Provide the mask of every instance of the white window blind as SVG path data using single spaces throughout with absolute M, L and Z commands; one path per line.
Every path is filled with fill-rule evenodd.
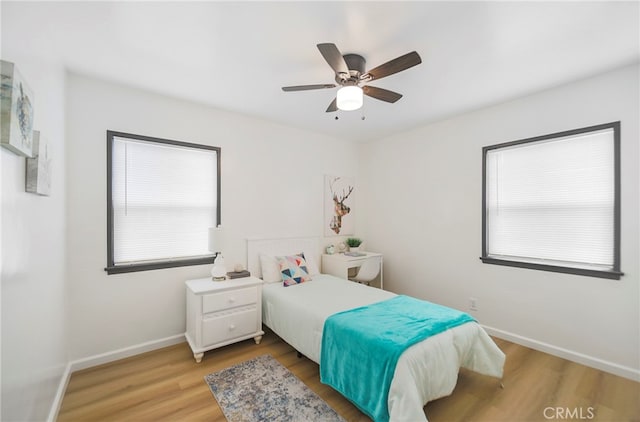
M 614 222 L 615 214 L 614 129 L 607 129 L 493 149 L 486 151 L 485 171 L 486 241 L 487 256 L 491 258 L 606 271 L 614 268 Z
M 112 151 L 113 262 L 115 266 L 128 264 L 203 257 L 211 254 L 208 250 L 207 229 L 216 226 L 217 212 L 217 151 L 134 139 L 115 136 L 113 140 Z

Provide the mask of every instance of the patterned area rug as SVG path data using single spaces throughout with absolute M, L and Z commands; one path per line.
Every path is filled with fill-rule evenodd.
M 305 421 L 337 421 L 344 422 L 343 418 L 293 374 L 270 355 L 262 355 L 255 358 L 214 373 L 205 376 L 205 380 L 219 404 L 225 416 L 229 422 L 270 421 L 292 422 Z

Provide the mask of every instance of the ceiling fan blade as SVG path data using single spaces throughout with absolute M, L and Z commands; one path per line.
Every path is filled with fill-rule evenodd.
M 371 78 L 371 80 L 378 79 L 394 74 L 420 64 L 422 62 L 420 57 L 417 52 L 413 51 L 383 64 L 367 72 L 361 79 L 366 79 Z
M 390 103 L 394 103 L 400 99 L 403 95 L 392 91 L 372 86 L 365 86 L 362 88 L 364 94 L 373 98 Z
M 292 86 L 282 87 L 282 90 L 286 92 L 295 91 L 302 91 L 320 89 L 333 88 L 337 86 L 334 84 L 314 84 L 316 85 L 312 85 Z
M 337 105 L 337 98 L 334 98 L 334 99 L 330 104 L 326 110 L 326 112 L 334 112 L 338 110 Z
M 317 45 L 317 47 L 321 53 L 324 58 L 334 71 L 337 74 L 343 73 L 348 75 L 349 71 L 348 67 L 342 55 L 334 43 L 322 43 Z

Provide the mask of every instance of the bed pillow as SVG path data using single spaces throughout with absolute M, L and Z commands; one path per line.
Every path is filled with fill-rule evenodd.
M 320 274 L 320 272 L 315 260 L 312 254 L 305 254 L 304 252 L 302 253 L 305 259 L 307 264 L 308 274 L 312 277 L 313 277 Z
M 279 263 L 275 256 L 260 254 L 259 257 L 263 282 L 270 283 L 281 282 L 283 281 Z M 307 274 L 311 277 L 321 274 L 316 263 L 312 256 L 307 255 L 302 252 L 301 254 L 305 259 L 307 266 Z
M 263 281 L 267 283 L 281 282 L 283 281 L 279 263 L 276 257 L 268 255 L 260 254 L 260 261 L 262 277 Z
M 303 252 L 299 254 L 287 256 L 282 256 L 276 257 L 279 263 L 280 271 L 282 275 L 282 280 L 285 287 L 302 283 L 311 280 L 308 272 L 307 265 Z

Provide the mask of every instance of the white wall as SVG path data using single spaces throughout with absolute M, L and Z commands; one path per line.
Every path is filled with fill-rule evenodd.
M 0 149 L 1 188 L 1 287 L 2 377 L 2 407 L 0 419 L 4 421 L 43 420 L 47 418 L 67 363 L 65 317 L 65 202 L 64 71 L 61 65 L 42 57 L 32 57 L 25 46 L 20 29 L 20 19 L 9 20 L 6 12 L 2 19 L 2 59 L 14 62 L 34 92 L 34 127 L 48 140 L 52 158 L 52 187 L 50 196 L 45 197 L 25 192 L 25 159 L 3 148 Z
M 362 177 L 366 181 L 363 201 L 367 212 L 363 233 L 370 248 L 385 253 L 385 287 L 467 311 L 470 297 L 477 297 L 478 309 L 474 316 L 498 335 L 637 379 L 640 373 L 639 176 L 639 68 L 634 66 L 429 125 L 363 146 Z M 622 219 L 621 264 L 625 275 L 618 281 L 484 264 L 479 259 L 481 252 L 482 147 L 489 145 L 593 125 L 621 120 L 622 130 Z
M 230 266 L 237 262 L 246 264 L 246 237 L 322 236 L 324 174 L 355 176 L 357 172 L 357 146 L 339 140 L 277 125 L 260 120 L 161 96 L 78 75 L 72 74 L 68 76 L 67 103 L 67 183 L 68 254 L 70 333 L 70 359 L 75 360 L 185 333 L 185 279 L 208 276 L 211 266 L 186 267 L 107 276 L 104 270 L 106 263 L 106 133 L 108 129 L 150 136 L 218 146 L 222 148 L 222 222 L 229 239 L 224 261 Z

